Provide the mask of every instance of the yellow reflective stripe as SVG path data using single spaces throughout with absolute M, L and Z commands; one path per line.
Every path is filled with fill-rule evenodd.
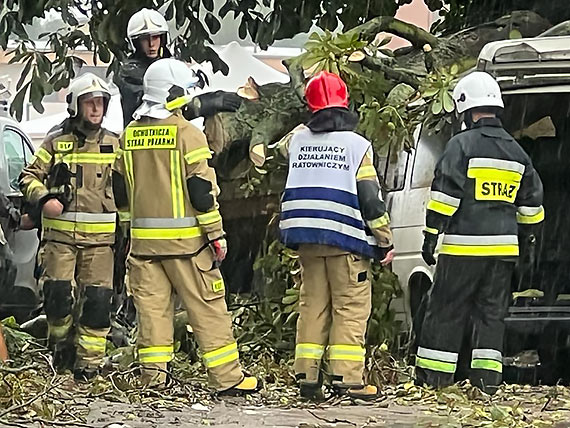
M 371 177 L 375 178 L 377 177 L 377 173 L 375 168 L 371 165 L 365 165 L 367 166 L 363 166 L 358 169 L 356 178 L 358 180 Z
M 119 220 L 122 222 L 129 222 L 131 219 L 131 215 L 129 211 L 118 211 Z
M 416 357 L 416 367 L 437 371 L 445 373 L 455 373 L 456 369 L 456 363 L 437 361 L 425 358 L 420 357 Z
M 142 363 L 167 363 L 172 361 L 174 349 L 172 345 L 168 346 L 154 346 L 142 348 L 138 349 L 138 361 Z
M 232 361 L 238 360 L 239 356 L 237 348 L 237 344 L 235 342 L 231 344 L 218 349 L 213 351 L 208 352 L 203 355 L 204 361 L 207 368 L 213 368 Z
M 300 343 L 296 345 L 295 352 L 295 359 L 314 359 L 319 360 L 324 356 L 325 346 L 313 343 Z
M 40 148 L 35 152 L 35 156 L 43 162 L 45 163 L 49 163 L 52 159 L 52 154 L 44 148 Z
M 443 244 L 440 252 L 441 254 L 461 256 L 519 256 L 519 250 L 518 245 L 461 245 Z
M 439 235 L 439 231 L 437 229 L 429 227 L 426 226 L 424 229 L 425 232 L 430 234 Z
M 116 157 L 116 153 L 79 153 L 61 154 L 57 153 L 55 156 L 56 161 L 62 161 L 66 163 L 74 163 L 97 164 L 111 164 L 115 161 Z
M 454 215 L 458 208 L 454 206 L 438 201 L 434 200 L 430 200 L 427 205 L 427 209 L 438 213 L 443 215 L 450 216 Z
M 390 218 L 388 213 L 386 212 L 384 215 L 376 219 L 372 220 L 368 222 L 368 226 L 372 229 L 375 229 L 383 227 L 389 224 L 390 222 Z
M 184 196 L 182 186 L 179 151 L 173 149 L 170 153 L 171 192 L 172 198 L 172 202 L 173 218 L 183 218 L 185 213 L 184 202 Z
M 42 223 L 44 229 L 50 229 L 67 232 L 95 233 L 114 233 L 116 228 L 116 223 L 97 223 L 77 222 L 62 220 L 43 218 Z
M 498 372 L 502 374 L 503 366 L 501 362 L 495 360 L 485 359 L 473 359 L 471 363 L 471 369 L 480 369 Z
M 73 323 L 73 319 L 72 315 L 69 315 L 64 318 L 55 322 L 48 322 L 48 336 L 53 340 L 59 340 L 65 338 L 69 333 L 72 327 Z
M 359 345 L 330 345 L 328 348 L 328 356 L 329 360 L 339 360 L 350 361 L 365 362 L 365 348 Z
M 468 178 L 482 178 L 494 180 L 509 181 L 516 182 L 520 182 L 522 178 L 522 174 L 518 172 L 493 168 L 468 168 L 467 174 Z
M 207 147 L 202 147 L 202 148 L 194 150 L 184 155 L 185 160 L 189 164 L 195 163 L 205 159 L 210 159 L 212 158 L 212 154 L 209 148 Z
M 35 190 L 39 188 L 45 189 L 45 187 L 43 183 L 38 180 L 34 179 L 29 183 L 27 188 L 26 191 L 26 196 L 29 200 L 34 190 Z
M 205 214 L 197 215 L 196 217 L 200 225 L 207 225 L 222 221 L 222 219 L 221 215 L 218 210 L 216 210 Z
M 188 95 L 186 95 L 177 98 L 173 100 L 166 103 L 165 104 L 165 108 L 170 111 L 174 111 L 172 110 L 178 109 L 186 105 L 191 101 L 193 97 Z
M 541 210 L 538 214 L 527 216 L 529 215 L 524 215 L 520 213 L 517 213 L 516 218 L 517 218 L 517 222 L 521 224 L 537 224 L 542 222 L 545 218 L 545 214 L 544 210 Z
M 105 352 L 106 346 L 106 337 L 89 336 L 85 335 L 79 335 L 78 345 L 87 350 L 98 351 Z
M 129 189 L 129 193 L 130 195 L 129 199 L 130 207 L 130 212 L 133 212 L 134 201 L 134 174 L 133 165 L 132 152 L 126 151 L 122 153 L 124 156 L 124 160 L 125 172 Z
M 201 236 L 201 229 L 198 227 L 191 227 L 187 228 L 131 228 L 131 234 L 133 238 L 138 239 L 187 239 L 195 238 Z

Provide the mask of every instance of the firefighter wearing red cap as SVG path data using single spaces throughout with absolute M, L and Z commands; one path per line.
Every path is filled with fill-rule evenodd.
M 306 127 L 295 131 L 288 142 L 289 170 L 283 199 L 280 226 L 282 242 L 289 247 L 298 250 L 303 271 L 303 282 L 301 287 L 295 358 L 295 370 L 302 397 L 316 399 L 322 396 L 321 361 L 327 359 L 333 388 L 338 392 L 357 398 L 376 398 L 378 388 L 363 383 L 365 355 L 365 331 L 371 308 L 371 259 L 380 260 L 382 264 L 390 263 L 394 255 L 388 214 L 382 198 L 377 173 L 373 165 L 373 151 L 370 142 L 354 132 L 359 117 L 348 109 L 348 89 L 339 76 L 326 72 L 320 72 L 307 83 L 305 97 L 313 115 Z

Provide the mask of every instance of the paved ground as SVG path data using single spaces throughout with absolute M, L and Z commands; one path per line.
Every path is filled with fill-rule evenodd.
M 99 401 L 89 404 L 89 414 L 85 423 L 71 424 L 65 426 L 124 428 L 172 428 L 206 426 L 223 428 L 248 427 L 270 427 L 283 428 L 297 427 L 301 428 L 388 427 L 400 428 L 415 427 L 446 426 L 446 419 L 430 415 L 424 415 L 419 407 L 404 407 L 393 404 L 389 406 L 383 403 L 378 403 L 371 406 L 358 405 L 346 406 L 325 406 L 302 409 L 296 408 L 288 409 L 250 406 L 236 402 L 220 402 L 207 406 L 197 404 L 191 407 L 181 405 L 178 410 L 165 410 L 153 405 L 135 405 Z M 49 423 L 41 422 L 28 423 L 16 421 L 14 425 L 0 423 L 0 427 L 49 427 Z

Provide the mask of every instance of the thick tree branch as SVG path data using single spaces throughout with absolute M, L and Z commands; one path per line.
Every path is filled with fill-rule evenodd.
M 425 44 L 429 44 L 433 47 L 438 45 L 438 38 L 425 30 L 413 24 L 402 21 L 392 17 L 380 16 L 350 30 L 346 34 L 351 34 L 355 33 L 359 34 L 360 39 L 372 42 L 376 37 L 378 33 L 387 32 L 403 38 L 409 41 L 415 48 L 422 48 Z
M 405 83 L 416 89 L 420 87 L 420 81 L 418 77 L 415 77 L 419 74 L 411 70 L 406 70 L 386 64 L 381 58 L 376 58 L 368 55 L 361 61 L 361 65 L 372 70 L 383 72 L 386 77 L 399 83 Z
M 291 81 L 291 86 L 301 101 L 305 100 L 304 99 L 304 91 L 305 77 L 303 68 L 299 61 L 294 61 L 295 58 L 288 58 L 290 59 L 282 60 L 283 64 L 287 69 L 289 73 Z

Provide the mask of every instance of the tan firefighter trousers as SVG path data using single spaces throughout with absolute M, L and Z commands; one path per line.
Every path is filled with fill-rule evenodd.
M 207 368 L 210 386 L 219 391 L 228 389 L 240 383 L 243 377 L 240 365 L 237 345 L 233 336 L 231 318 L 226 306 L 224 283 L 219 269 L 215 268 L 211 251 L 207 248 L 194 257 L 187 256 L 152 258 L 140 258 L 131 255 L 129 259 L 129 280 L 138 316 L 138 338 L 137 346 L 138 360 L 143 367 L 142 380 L 146 383 L 163 383 L 166 379 L 166 369 L 173 356 L 173 338 L 174 294 L 178 295 L 188 314 L 188 321 L 192 327 L 203 356 L 204 363 Z
M 302 281 L 300 296 L 295 359 L 295 370 L 297 379 L 302 383 L 321 383 L 320 370 L 322 358 L 328 360 L 328 369 L 333 384 L 342 387 L 362 386 L 365 357 L 365 335 L 367 323 L 371 310 L 370 260 L 343 251 L 333 247 L 313 245 L 302 245 L 299 252 L 302 269 Z
M 68 339 L 75 323 L 76 326 L 77 367 L 97 367 L 105 356 L 106 338 L 110 329 L 110 324 L 99 328 L 90 327 L 89 324 L 97 326 L 102 322 L 89 323 L 94 318 L 108 320 L 112 290 L 113 272 L 113 252 L 110 246 L 79 246 L 48 241 L 43 247 L 40 253 L 41 264 L 43 269 L 42 279 L 45 293 L 47 284 L 50 280 L 55 281 L 55 285 L 67 288 L 67 284 L 77 285 L 72 292 L 74 303 L 72 313 L 61 318 L 51 319 L 48 314 L 48 324 L 50 340 L 54 342 Z M 56 292 L 52 293 L 57 300 L 67 297 Z M 89 296 L 104 296 L 105 302 L 101 302 Z M 105 293 L 90 293 L 91 289 L 97 291 L 97 288 Z M 85 317 L 87 311 L 95 316 Z M 97 314 L 97 310 L 105 312 Z M 48 307 L 48 301 L 43 304 Z

